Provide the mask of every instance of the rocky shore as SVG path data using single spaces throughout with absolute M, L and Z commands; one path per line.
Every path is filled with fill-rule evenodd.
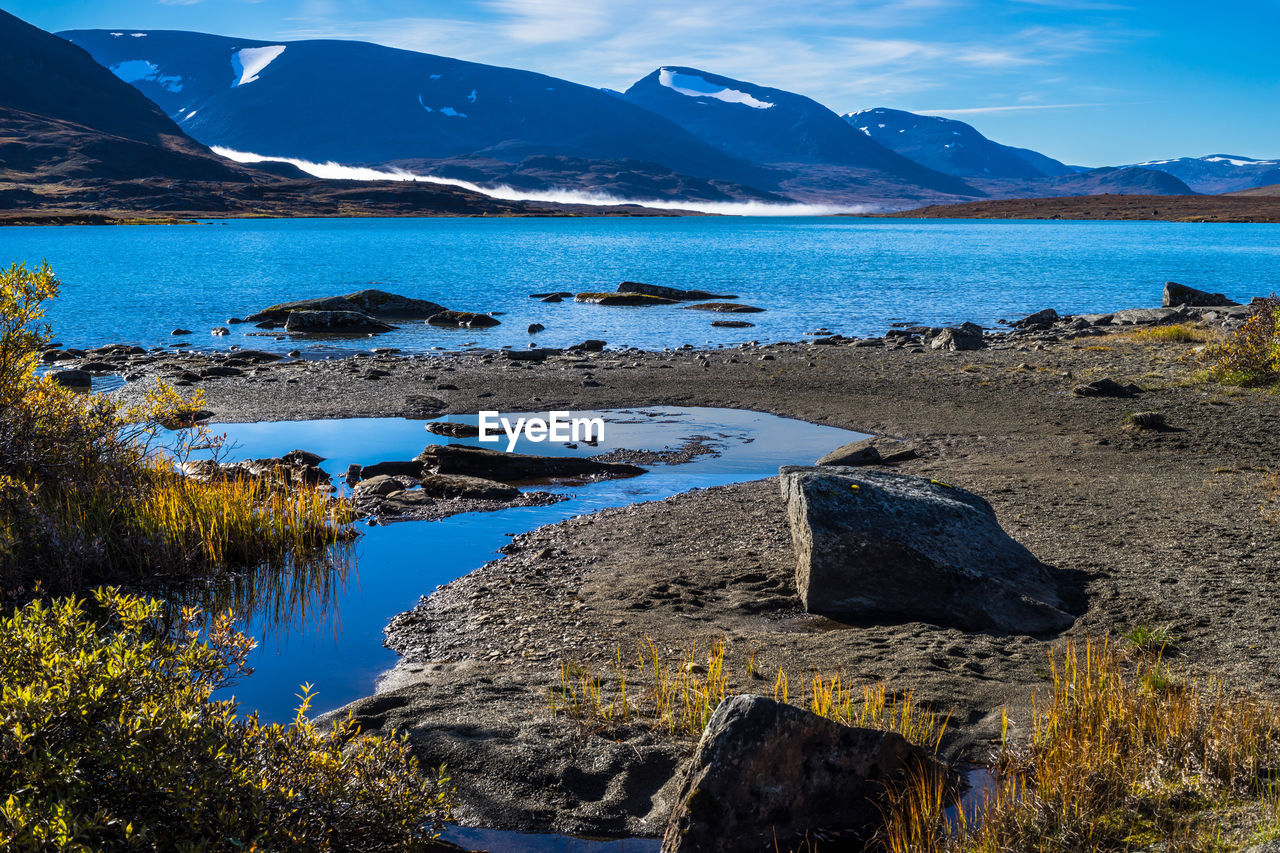
M 715 406 L 760 410 L 904 440 L 915 452 L 886 468 L 949 483 L 985 498 L 1006 532 L 1065 580 L 1060 593 L 1075 623 L 1062 634 L 1007 633 L 898 618 L 833 619 L 806 613 L 796 586 L 796 558 L 777 479 L 707 490 L 576 518 L 514 538 L 503 557 L 425 596 L 417 608 L 394 619 L 386 637 L 403 658 L 377 694 L 350 707 L 366 728 L 407 730 L 425 762 L 447 762 L 458 785 L 464 823 L 529 830 L 660 836 L 692 742 L 637 723 L 600 732 L 551 712 L 548 690 L 562 678 L 562 663 L 605 667 L 646 639 L 673 655 L 725 639 L 734 689 L 768 693 L 779 666 L 799 676 L 814 670 L 904 691 L 951 718 L 942 752 L 949 759 L 981 758 L 1000 735 L 1001 708 L 1009 708 L 1015 737 L 1025 728 L 1048 648 L 1067 637 L 1118 635 L 1140 624 L 1167 626 L 1180 639 L 1173 667 L 1222 674 L 1234 683 L 1275 691 L 1280 652 L 1271 640 L 1280 617 L 1268 604 L 1280 595 L 1274 557 L 1280 529 L 1265 516 L 1265 472 L 1280 469 L 1280 396 L 1198 382 L 1186 357 L 1194 344 L 1141 338 L 1133 332 L 1180 321 L 1215 330 L 1237 324 L 1247 309 L 1170 307 L 1074 318 L 1044 311 L 1000 334 L 908 327 L 868 341 L 826 336 L 802 343 L 663 353 L 617 350 L 555 353 L 540 361 L 515 360 L 500 352 L 423 357 L 376 355 L 325 362 L 252 358 L 244 354 L 108 353 L 117 372 L 133 377 L 118 394 L 135 396 L 158 377 L 195 376 L 213 419 L 227 421 L 372 416 L 436 417 L 442 414 L 658 405 Z M 1136 412 L 1158 414 L 1159 429 L 1134 425 Z

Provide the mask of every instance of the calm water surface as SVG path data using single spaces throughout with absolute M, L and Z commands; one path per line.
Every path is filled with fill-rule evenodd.
M 411 351 L 528 345 L 563 346 L 591 337 L 648 349 L 794 339 L 821 326 L 843 334 L 879 334 L 895 319 L 939 325 L 970 319 L 987 325 L 1049 306 L 1068 313 L 1157 305 L 1164 280 L 1174 280 L 1243 298 L 1280 289 L 1280 228 L 1265 224 L 900 220 L 698 217 L 694 218 L 237 220 L 180 226 L 0 227 L 0 263 L 49 259 L 64 282 L 64 296 L 49 312 L 59 340 L 74 347 L 119 342 L 165 347 L 175 326 L 190 329 L 195 347 L 247 346 L 337 353 L 386 345 Z M 244 336 L 253 328 L 233 325 L 230 337 L 212 338 L 210 328 L 279 301 L 344 293 L 374 286 L 465 310 L 506 312 L 493 330 L 446 330 L 413 323 L 378 338 L 323 342 Z M 572 303 L 546 304 L 527 298 L 534 291 L 614 290 L 623 279 L 734 293 L 768 312 L 745 317 L 758 325 L 744 330 L 712 329 L 714 314 L 670 308 L 610 308 Z M 547 329 L 532 339 L 525 329 L 536 321 Z
M 374 692 L 377 676 L 395 664 L 395 654 L 382 646 L 384 628 L 394 614 L 412 608 L 420 597 L 498 557 L 509 536 L 599 509 L 664 498 L 690 490 L 774 476 L 780 465 L 810 463 L 827 451 L 863 436 L 853 432 L 760 413 L 724 409 L 655 407 L 590 413 L 606 418 L 605 438 L 594 448 L 522 442 L 516 452 L 588 456 L 618 448 L 653 449 L 682 445 L 691 436 L 708 436 L 719 453 L 681 465 L 657 465 L 639 477 L 576 486 L 534 487 L 571 495 L 569 500 L 547 507 L 519 507 L 492 512 L 460 514 L 440 521 L 361 526 L 353 566 L 344 573 L 283 583 L 279 597 L 265 595 L 266 583 L 253 584 L 259 602 L 247 616 L 247 630 L 260 641 L 250 663 L 256 671 L 230 690 L 246 711 L 259 710 L 266 719 L 283 720 L 292 716 L 299 684 L 310 682 L 319 694 L 313 710 L 322 713 Z M 349 464 L 413 458 L 429 443 L 480 443 L 475 439 L 447 439 L 425 432 L 423 422 L 392 418 L 214 425 L 236 445 L 230 459 L 276 456 L 299 447 L 328 457 L 323 466 L 338 482 Z M 475 424 L 475 416 L 450 418 Z

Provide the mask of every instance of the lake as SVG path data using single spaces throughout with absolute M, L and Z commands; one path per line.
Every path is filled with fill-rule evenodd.
M 971 320 L 987 325 L 1049 306 L 1068 313 L 1157 305 L 1166 279 L 1244 299 L 1279 289 L 1280 231 L 1266 224 L 693 217 L 689 218 L 407 219 L 234 220 L 171 226 L 0 227 L 0 264 L 48 259 L 64 283 L 63 297 L 48 311 L 59 341 L 70 347 L 117 342 L 167 347 L 174 327 L 191 328 L 194 348 L 245 347 L 335 355 L 384 345 L 412 352 L 479 347 L 567 346 L 590 337 L 647 349 L 795 339 L 820 328 L 848 335 L 880 334 L 895 320 L 941 325 Z M 344 293 L 373 286 L 464 310 L 501 311 L 502 325 L 488 330 L 440 329 L 413 322 L 383 336 L 322 342 L 245 336 L 260 330 L 238 324 L 229 337 L 211 337 L 211 328 L 279 301 Z M 528 298 L 531 292 L 613 290 L 625 280 L 734 293 L 767 312 L 741 316 L 757 325 L 747 329 L 711 328 L 718 315 L 669 307 L 611 308 L 573 303 L 547 304 Z M 547 326 L 538 336 L 526 333 L 531 322 Z

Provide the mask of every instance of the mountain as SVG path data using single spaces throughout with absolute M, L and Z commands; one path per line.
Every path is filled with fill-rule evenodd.
M 837 114 L 810 98 L 783 90 L 761 86 L 687 67 L 671 66 L 658 68 L 625 91 L 626 101 L 672 121 L 721 151 L 757 163 L 788 167 L 801 166 L 843 167 L 861 170 L 937 192 L 971 196 L 979 194 L 962 181 L 933 170 L 892 151 L 846 124 Z
M 1195 194 L 1184 182 L 1169 174 L 1151 169 L 1130 166 L 1092 169 L 1039 182 L 1035 185 L 1046 196 L 1077 196 L 1106 194 L 1172 196 L 1186 196 Z
M 83 50 L 0 10 L 0 136 L 0 181 L 44 183 L 72 179 L 103 178 L 117 180 L 162 177 L 201 180 L 248 182 L 251 172 L 225 160 L 188 136 L 151 101 L 100 66 Z
M 1142 168 L 1161 171 L 1179 178 L 1196 192 L 1217 194 L 1249 189 L 1280 182 L 1280 160 L 1261 160 L 1245 157 L 1219 154 L 1195 158 L 1189 157 L 1151 161 L 1137 165 Z
M 1030 179 L 1071 175 L 1078 170 L 1035 151 L 1003 145 L 990 140 L 966 122 L 886 108 L 874 108 L 847 114 L 842 117 L 847 123 L 873 140 L 906 157 L 943 173 L 966 177 Z
M 266 42 L 187 32 L 77 30 L 59 34 L 90 52 L 96 60 L 155 102 L 187 132 L 205 144 L 263 155 L 347 164 L 376 165 L 408 160 L 417 162 L 470 157 L 509 164 L 545 155 L 599 161 L 659 164 L 659 169 L 732 184 L 766 185 L 775 179 L 771 172 L 715 149 L 674 124 L 604 92 L 545 75 L 351 41 L 322 40 Z

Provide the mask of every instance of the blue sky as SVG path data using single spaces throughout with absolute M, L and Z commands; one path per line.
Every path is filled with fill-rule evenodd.
M 350 38 L 551 74 L 588 85 L 624 88 L 659 65 L 681 64 L 809 95 L 840 113 L 878 105 L 963 118 L 997 141 L 1032 148 L 1074 164 L 1095 166 L 1218 153 L 1280 158 L 1280 70 L 1274 57 L 1280 25 L 1280 0 L 1128 2 L 1121 0 L 869 0 L 765 2 L 758 0 L 204 0 L 5 0 L 4 9 L 42 28 L 182 29 L 273 40 L 319 37 Z

